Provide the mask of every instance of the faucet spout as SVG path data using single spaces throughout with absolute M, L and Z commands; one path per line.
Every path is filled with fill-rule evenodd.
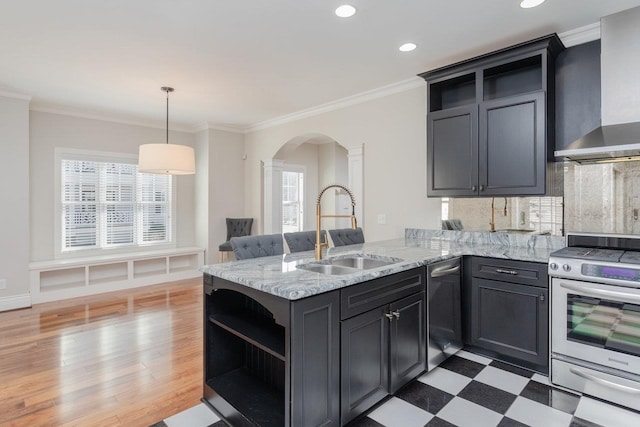
M 321 239 L 321 219 L 330 217 L 333 218 L 351 218 L 351 225 L 354 230 L 357 226 L 357 222 L 355 214 L 355 198 L 352 192 L 345 186 L 338 184 L 333 184 L 325 187 L 321 190 L 317 198 L 316 209 L 316 232 L 315 255 L 315 259 L 318 260 L 322 259 L 322 248 L 328 248 L 328 241 L 322 242 Z M 322 215 L 321 210 L 321 199 L 324 193 L 331 188 L 338 188 L 346 192 L 349 196 L 351 200 L 352 211 L 351 215 Z

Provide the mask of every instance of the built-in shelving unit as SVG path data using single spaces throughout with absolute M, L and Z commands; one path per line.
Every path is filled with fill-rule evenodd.
M 268 309 L 249 297 L 230 290 L 218 290 L 211 295 L 205 295 L 206 317 L 209 323 L 206 329 L 205 351 L 209 356 L 205 358 L 205 382 L 207 386 L 247 419 L 259 426 L 285 426 L 285 389 L 287 360 L 285 350 L 285 327 L 276 323 L 272 314 Z
M 459 75 L 450 79 L 434 83 L 430 87 L 430 102 L 429 111 L 438 111 L 475 104 L 476 100 L 476 77 L 475 72 Z
M 285 361 L 284 334 L 284 329 L 280 326 L 272 322 L 260 323 L 265 321 L 255 316 L 242 317 L 231 315 L 215 314 L 209 316 L 209 320 L 218 326 L 239 337 L 245 340 L 249 343 L 265 351 L 275 357 L 281 360 Z
M 167 260 L 164 258 L 152 258 L 148 259 L 134 260 L 133 263 L 133 276 L 137 278 L 138 277 L 145 277 L 164 274 L 168 273 L 167 268 Z
M 201 276 L 198 268 L 204 264 L 204 250 L 196 247 L 149 251 L 93 257 L 72 258 L 30 263 L 30 282 L 32 303 L 39 303 L 118 290 Z

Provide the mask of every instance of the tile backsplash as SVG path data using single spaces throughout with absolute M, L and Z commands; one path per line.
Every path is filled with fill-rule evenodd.
M 573 163 L 566 163 L 564 167 L 565 171 L 564 183 L 565 207 L 565 227 L 566 231 L 620 234 L 640 234 L 640 161 L 585 165 L 580 165 Z
M 561 236 L 563 232 L 562 197 L 494 197 L 493 202 L 495 230 L 499 232 L 504 232 L 530 234 L 545 234 Z M 490 231 L 492 198 L 443 198 L 442 219 L 459 219 L 465 231 Z
M 568 232 L 582 232 L 616 234 L 640 234 L 640 161 L 585 165 L 569 162 L 564 163 L 564 199 L 560 197 L 494 197 L 494 213 L 495 229 L 499 231 L 559 235 Z M 486 231 L 490 229 L 492 198 L 443 198 L 442 219 L 459 219 L 465 231 Z

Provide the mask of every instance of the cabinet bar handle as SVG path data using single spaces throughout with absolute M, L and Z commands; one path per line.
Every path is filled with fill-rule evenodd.
M 474 184 L 471 188 L 471 191 L 476 191 L 477 188 Z
M 499 268 L 496 268 L 495 271 L 497 273 L 513 275 L 517 275 L 519 274 L 518 271 L 512 270 L 507 270 Z
M 484 191 L 484 185 L 480 185 L 480 191 Z
M 394 311 L 393 310 L 392 315 L 396 317 L 396 319 L 399 319 L 400 317 L 400 312 L 398 311 Z
M 394 315 L 390 313 L 385 313 L 385 316 L 389 319 L 387 320 L 392 321 L 394 317 Z

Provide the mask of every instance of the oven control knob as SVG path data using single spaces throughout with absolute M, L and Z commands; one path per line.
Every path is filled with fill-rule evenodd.
M 569 264 L 565 264 L 563 265 L 563 269 L 566 273 L 567 272 L 571 271 L 571 266 Z
M 558 264 L 554 262 L 552 264 L 551 262 L 549 266 L 551 270 L 557 270 L 558 268 Z

